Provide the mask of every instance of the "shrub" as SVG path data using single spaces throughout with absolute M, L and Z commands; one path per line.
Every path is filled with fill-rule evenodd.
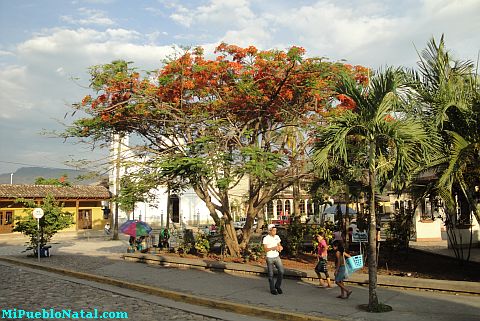
M 190 253 L 195 244 L 195 241 L 192 230 L 188 229 L 187 228 L 184 232 L 183 238 L 179 245 L 178 249 L 181 253 L 186 254 Z
M 298 220 L 292 222 L 287 228 L 282 238 L 285 239 L 284 247 L 287 254 L 295 256 L 299 253 L 304 252 L 305 248 L 305 244 L 312 244 L 314 251 L 318 244 L 315 235 L 322 231 L 324 232 L 325 238 L 328 244 L 333 236 L 333 224 L 328 224 L 331 222 L 327 222 L 324 226 L 309 224 L 300 223 Z
M 195 242 L 195 248 L 198 253 L 202 254 L 206 254 L 209 252 L 210 248 L 210 244 L 208 239 L 205 234 L 201 233 L 199 233 Z
M 23 211 L 29 215 L 21 217 L 15 217 L 18 221 L 13 229 L 13 231 L 22 233 L 30 238 L 30 246 L 36 251 L 38 245 L 40 242 L 40 247 L 44 247 L 57 232 L 74 224 L 73 219 L 73 214 L 68 212 L 63 212 L 62 209 L 63 204 L 60 204 L 53 196 L 49 195 L 43 199 L 43 203 L 41 206 L 44 212 L 44 216 L 39 221 L 40 232 L 38 236 L 37 219 L 33 218 L 32 214 L 33 208 L 39 207 L 33 200 L 19 199 L 15 201 L 29 208 Z

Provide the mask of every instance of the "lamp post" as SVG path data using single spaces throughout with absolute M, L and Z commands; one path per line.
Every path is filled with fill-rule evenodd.
M 10 176 L 11 176 L 10 180 L 10 184 L 13 185 L 13 177 L 14 173 L 11 173 Z
M 42 208 L 35 208 L 33 211 L 33 217 L 37 219 L 37 250 L 38 262 L 40 262 L 40 233 L 39 220 L 44 216 L 44 212 Z

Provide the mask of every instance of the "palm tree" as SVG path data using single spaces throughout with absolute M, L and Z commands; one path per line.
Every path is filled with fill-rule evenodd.
M 425 170 L 437 172 L 439 176 L 433 191 L 440 195 L 445 202 L 447 209 L 447 214 L 451 217 L 450 222 L 456 217 L 456 209 L 458 205 L 461 209 L 461 218 L 468 222 L 472 212 L 480 222 L 480 212 L 476 205 L 475 196 L 475 188 L 480 185 L 480 95 L 478 75 L 473 62 L 453 59 L 445 46 L 443 34 L 438 44 L 432 38 L 426 49 L 421 52 L 419 64 L 419 72 L 410 72 L 414 80 L 411 84 L 415 91 L 418 109 L 432 124 L 442 142 L 438 155 L 433 161 L 426 165 Z M 460 205 L 456 198 L 463 200 Z M 455 224 L 450 226 L 455 229 Z
M 379 183 L 391 178 L 393 183 L 400 183 L 422 158 L 428 154 L 428 145 L 429 137 L 421 121 L 403 112 L 406 95 L 403 73 L 398 69 L 388 68 L 384 71 L 379 71 L 372 76 L 368 85 L 364 86 L 345 76 L 338 87 L 337 92 L 350 98 L 355 104 L 355 109 L 332 113 L 328 120 L 327 126 L 318 128 L 319 143 L 315 146 L 314 162 L 326 178 L 328 174 L 329 162 L 342 162 L 348 164 L 353 155 L 349 154 L 348 144 L 355 142 L 360 146 L 364 146 L 368 161 L 368 181 L 370 198 L 369 205 L 369 249 L 368 253 L 369 283 L 369 297 L 368 310 L 377 312 L 379 305 L 376 291 L 377 279 L 376 236 L 375 194 Z

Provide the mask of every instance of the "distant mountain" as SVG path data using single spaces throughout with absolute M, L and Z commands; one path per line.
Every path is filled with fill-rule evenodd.
M 107 177 L 97 177 L 90 175 L 91 173 L 87 171 L 57 168 L 28 167 L 22 167 L 17 170 L 13 175 L 13 184 L 33 184 L 38 177 L 49 178 L 59 178 L 62 176 L 67 175 L 68 177 L 67 181 L 77 185 L 88 185 L 92 184 L 99 183 L 103 180 L 107 179 Z M 0 174 L 0 184 L 10 184 L 11 175 L 9 172 L 4 174 Z M 79 179 L 78 180 L 79 176 L 87 176 L 89 179 Z

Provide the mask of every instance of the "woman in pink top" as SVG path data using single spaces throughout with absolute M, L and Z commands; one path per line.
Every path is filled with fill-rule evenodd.
M 327 287 L 330 288 L 332 287 L 331 282 L 329 276 L 328 269 L 327 265 L 328 247 L 327 243 L 324 237 L 324 232 L 320 232 L 316 237 L 318 242 L 317 252 L 317 256 L 318 262 L 316 268 L 315 266 L 315 271 L 319 279 L 319 284 L 322 288 L 326 285 L 322 278 L 320 273 L 324 273 L 326 278 Z

